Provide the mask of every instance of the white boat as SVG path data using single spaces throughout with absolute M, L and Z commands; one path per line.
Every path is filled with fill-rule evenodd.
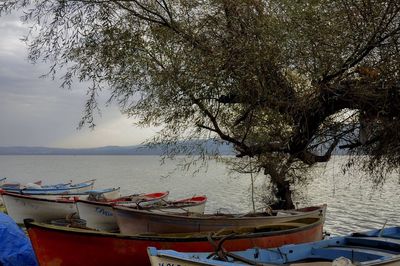
M 44 199 L 2 191 L 1 191 L 3 202 L 7 210 L 8 215 L 15 220 L 16 223 L 22 224 L 24 219 L 32 219 L 36 221 L 47 222 L 58 219 L 63 219 L 78 212 L 75 204 L 75 200 L 67 199 L 60 199 L 56 200 L 50 199 Z
M 113 200 L 118 198 L 121 197 L 120 190 L 119 186 L 118 188 L 103 189 L 97 190 L 89 190 L 84 192 L 78 193 L 69 193 L 68 191 L 64 192 L 58 192 L 50 193 L 52 192 L 41 193 L 29 194 L 29 196 L 37 198 L 50 199 L 68 198 L 77 200 L 78 199 L 86 200 L 90 198 L 95 198 L 103 200 Z
M 27 186 L 23 185 L 22 187 L 19 183 L 9 185 L 7 184 L 2 186 L 1 189 L 14 193 L 29 195 L 48 193 L 71 193 L 69 194 L 76 193 L 82 193 L 91 190 L 93 190 L 95 179 L 90 180 L 76 184 L 62 184 L 42 186 L 38 184 L 34 186 Z
M 168 191 L 166 192 L 161 192 L 128 196 L 122 197 L 108 201 L 100 201 L 97 199 L 90 198 L 86 200 L 81 198 L 76 202 L 76 204 L 80 218 L 86 221 L 86 226 L 94 229 L 106 231 L 118 231 L 118 226 L 114 217 L 113 213 L 112 204 L 117 204 L 133 206 L 148 206 L 151 204 L 155 204 L 161 201 L 167 200 L 169 193 Z

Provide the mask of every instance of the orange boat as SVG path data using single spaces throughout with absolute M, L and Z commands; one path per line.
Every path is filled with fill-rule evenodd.
M 323 217 L 294 220 L 289 223 L 274 224 L 265 226 L 236 228 L 211 234 L 211 232 L 194 234 L 142 235 L 127 235 L 52 225 L 25 220 L 25 225 L 37 258 L 40 265 L 44 266 L 57 265 L 83 265 L 87 266 L 112 265 L 134 265 L 141 266 L 150 264 L 147 254 L 147 247 L 151 246 L 160 249 L 171 249 L 183 252 L 213 252 L 216 242 L 225 239 L 223 246 L 227 251 L 237 251 L 255 247 L 264 248 L 277 247 L 285 244 L 309 242 L 321 240 L 323 235 Z

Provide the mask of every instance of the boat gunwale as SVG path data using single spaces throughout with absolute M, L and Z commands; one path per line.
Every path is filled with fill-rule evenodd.
M 137 234 L 133 235 L 92 230 L 59 226 L 43 223 L 35 222 L 31 219 L 25 219 L 24 223 L 28 233 L 30 229 L 35 227 L 41 230 L 48 230 L 57 232 L 61 231 L 65 233 L 73 234 L 88 235 L 95 237 L 100 237 L 119 238 L 131 240 L 140 240 L 170 242 L 188 242 L 209 241 L 206 234 L 212 232 L 204 232 L 204 235 L 191 235 L 188 232 L 188 236 L 171 236 L 173 235 L 163 236 L 162 234 L 144 235 Z M 313 218 L 317 221 L 299 227 L 269 232 L 241 233 L 227 240 L 246 239 L 275 236 L 280 236 L 311 230 L 324 224 L 324 219 L 320 218 Z M 223 235 L 213 236 L 213 239 L 218 240 L 228 235 L 225 234 Z M 284 226 L 284 223 L 280 224 Z

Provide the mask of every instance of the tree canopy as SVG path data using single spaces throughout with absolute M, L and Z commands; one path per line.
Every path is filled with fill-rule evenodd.
M 111 90 L 111 101 L 118 103 L 125 114 L 139 118 L 140 125 L 163 125 L 159 140 L 169 143 L 184 139 L 216 138 L 233 144 L 238 157 L 251 158 L 253 168 L 262 170 L 270 177 L 279 207 L 293 208 L 290 185 L 299 178 L 298 169 L 329 160 L 334 150 L 345 149 L 354 154 L 368 155 L 363 166 L 380 181 L 383 173 L 398 168 L 400 163 L 400 101 L 400 52 L 400 3 L 395 0 L 297 0 L 98 0 L 7 0 L 0 4 L 0 15 L 18 9 L 25 9 L 24 19 L 32 22 L 32 28 L 27 40 L 29 44 L 29 60 L 51 62 L 50 76 L 61 70 L 63 74 L 63 86 L 71 86 L 73 80 L 91 81 L 82 124 L 93 125 L 93 113 L 97 106 L 96 97 L 101 90 Z

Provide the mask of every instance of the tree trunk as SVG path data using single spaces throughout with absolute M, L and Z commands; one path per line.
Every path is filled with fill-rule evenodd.
M 286 171 L 280 171 L 276 169 L 276 165 L 269 163 L 263 166 L 265 170 L 264 173 L 270 176 L 273 187 L 272 192 L 274 194 L 276 201 L 269 206 L 273 209 L 293 209 L 294 207 L 292 196 L 292 192 L 290 188 L 290 182 L 286 180 L 285 175 Z
M 276 186 L 275 195 L 277 202 L 271 206 L 274 209 L 294 209 L 295 206 L 294 206 L 292 198 L 292 192 L 290 189 L 290 184 L 288 181 L 284 181 L 277 184 L 273 184 Z

